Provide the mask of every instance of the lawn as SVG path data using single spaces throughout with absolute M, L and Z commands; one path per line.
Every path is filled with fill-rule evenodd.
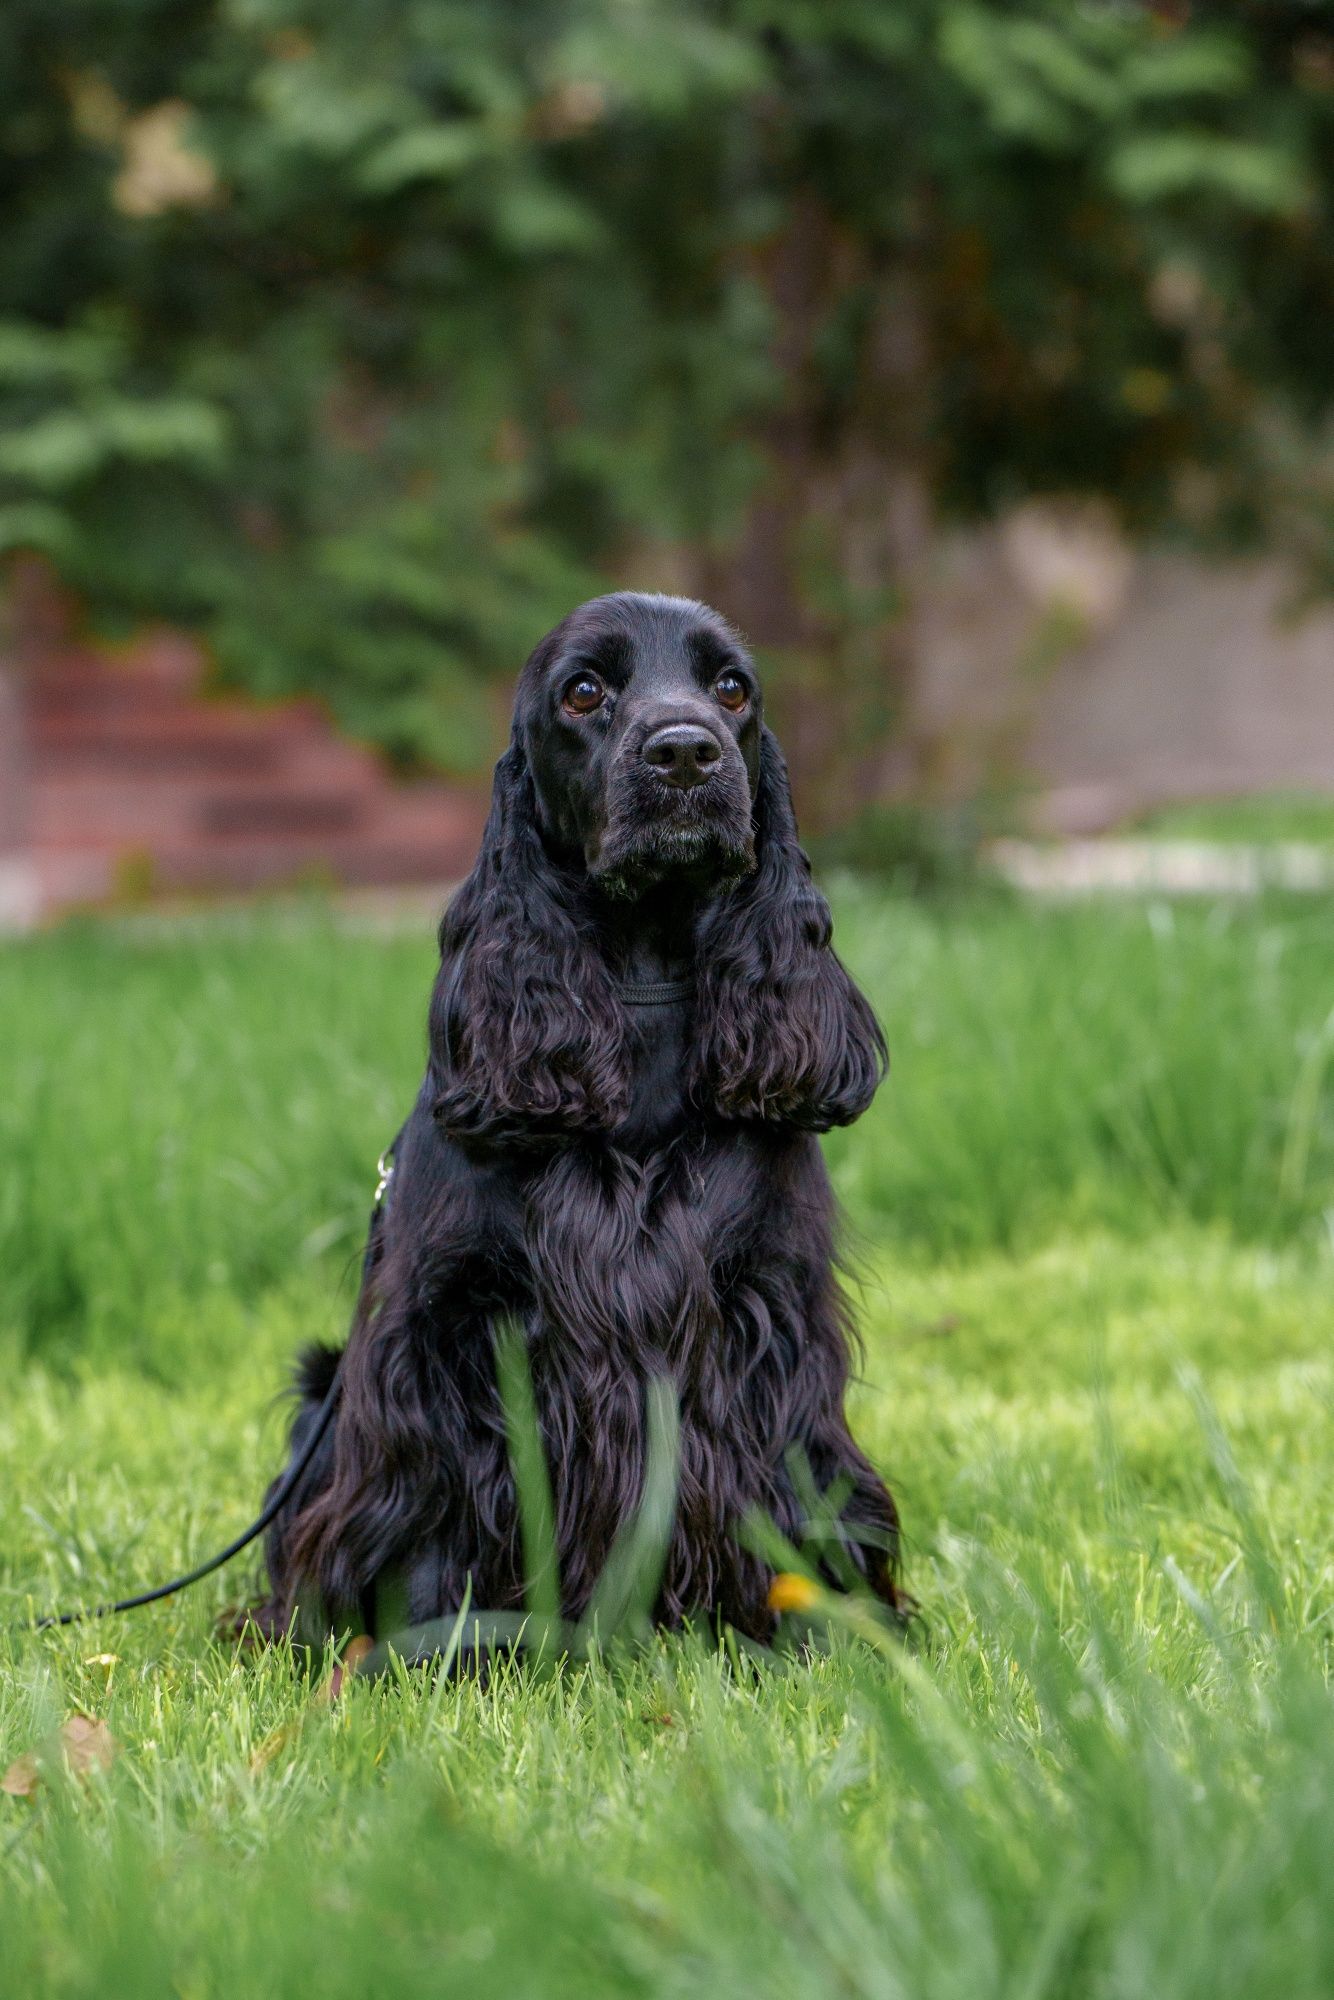
M 213 1616 L 248 1580 L 226 1572 L 189 1597 L 99 1627 L 33 1634 L 26 1611 L 156 1579 L 241 1526 L 281 1448 L 277 1390 L 296 1344 L 345 1321 L 376 1154 L 397 1123 L 419 1070 L 430 937 L 350 931 L 315 908 L 174 927 L 75 928 L 0 949 L 0 1042 L 11 1058 L 0 1108 L 0 1333 L 11 1391 L 0 1411 L 0 1603 L 0 1769 L 84 1712 L 115 1740 L 110 1768 L 76 1780 L 48 1755 L 33 1796 L 0 1798 L 0 1948 L 5 1990 L 79 1995 L 664 1994 L 959 1996 L 1317 1996 L 1334 1991 L 1334 1725 L 1329 1684 L 1334 1576 L 1334 911 L 1321 903 L 1033 908 L 993 898 L 923 910 L 844 885 L 839 936 L 884 1014 L 897 1065 L 872 1115 L 829 1147 L 849 1226 L 866 1353 L 855 1424 L 901 1498 L 921 1625 L 906 1648 L 835 1635 L 818 1655 L 740 1667 L 698 1639 L 556 1673 L 501 1673 L 486 1687 L 428 1674 L 348 1686 L 333 1705 L 279 1653 L 253 1664 L 211 1641 Z
M 1139 830 L 1160 838 L 1262 844 L 1274 841 L 1299 842 L 1334 848 L 1334 800 L 1329 793 L 1291 791 L 1198 800 L 1168 807 L 1143 819 Z

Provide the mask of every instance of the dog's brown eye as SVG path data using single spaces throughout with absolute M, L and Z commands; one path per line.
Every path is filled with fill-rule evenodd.
M 605 699 L 605 688 L 597 677 L 589 673 L 583 673 L 572 678 L 565 688 L 562 699 L 564 707 L 570 712 L 577 715 L 586 715 L 597 709 Z
M 748 698 L 749 690 L 746 682 L 738 673 L 728 671 L 722 674 L 714 684 L 714 691 L 717 698 L 724 707 L 733 711 L 741 710 Z

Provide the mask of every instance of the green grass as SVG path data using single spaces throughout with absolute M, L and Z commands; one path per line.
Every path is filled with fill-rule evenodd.
M 248 1664 L 210 1641 L 211 1620 L 244 1575 L 108 1626 L 0 1636 L 0 1769 L 79 1709 L 106 1721 L 121 1748 L 109 1773 L 79 1784 L 52 1770 L 35 1800 L 0 1798 L 0 1956 L 4 1991 L 82 1995 L 477 1995 L 1054 1996 L 1327 1996 L 1334 1987 L 1334 1719 L 1330 1699 L 1334 1492 L 1334 1145 L 1325 1062 L 1334 962 L 1329 911 L 974 908 L 927 914 L 846 889 L 841 936 L 886 1015 L 899 1062 L 878 1110 L 830 1148 L 859 1236 L 858 1305 L 868 1348 L 853 1417 L 902 1501 L 923 1629 L 905 1650 L 836 1638 L 824 1654 L 740 1672 L 702 1642 L 656 1643 L 644 1656 L 473 1685 L 417 1674 L 318 1703 L 282 1653 Z M 296 1344 L 343 1321 L 373 1158 L 416 1080 L 429 941 L 345 936 L 312 914 L 168 934 L 74 931 L 0 951 L 0 1033 L 15 1065 L 1 1109 L 0 1332 L 12 1354 L 0 1424 L 0 1601 L 12 1615 L 157 1577 L 240 1526 L 281 1447 L 273 1391 Z
M 1134 830 L 1160 838 L 1214 841 L 1229 843 L 1303 842 L 1334 848 L 1334 794 L 1308 792 L 1279 792 L 1226 798 L 1207 799 L 1170 806 L 1148 817 Z
M 839 900 L 840 944 L 881 1008 L 896 1068 L 867 1119 L 829 1142 L 836 1180 L 857 1234 L 928 1258 L 1033 1247 L 1070 1226 L 1137 1232 L 1170 1220 L 1218 1224 L 1252 1241 L 1327 1242 L 1334 1186 L 1334 909 L 1329 902 L 1028 908 L 1001 900 L 926 909 L 845 886 Z M 188 930 L 75 928 L 0 949 L 0 1045 L 11 1055 L 0 1115 L 0 1291 L 0 1338 L 49 1357 L 116 1356 L 177 1376 L 193 1350 L 181 1332 L 217 1298 L 258 1302 L 295 1267 L 344 1272 L 356 1264 L 377 1155 L 409 1108 L 423 1065 L 425 1004 L 435 956 L 429 934 L 343 934 L 316 911 L 200 924 Z

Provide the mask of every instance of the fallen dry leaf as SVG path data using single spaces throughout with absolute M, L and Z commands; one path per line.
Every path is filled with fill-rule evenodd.
M 271 1731 L 254 1750 L 249 1761 L 249 1768 L 252 1775 L 259 1775 L 280 1752 L 300 1735 L 305 1717 L 299 1715 L 296 1719 Z
M 81 1776 L 93 1771 L 109 1769 L 117 1754 L 118 1745 L 104 1722 L 76 1712 L 62 1726 L 60 1737 L 61 1748 L 67 1765 L 72 1774 Z
M 296 1741 L 305 1726 L 306 1717 L 310 1710 L 333 1705 L 339 1698 L 346 1680 L 355 1672 L 359 1664 L 373 1648 L 373 1641 L 365 1634 L 350 1640 L 342 1656 L 312 1696 L 308 1706 L 291 1720 L 272 1731 L 257 1746 L 250 1757 L 249 1766 L 252 1775 L 259 1775 L 283 1750 Z
M 56 1742 L 67 1772 L 74 1777 L 85 1777 L 94 1772 L 108 1770 L 115 1759 L 119 1746 L 104 1722 L 76 1711 L 62 1724 Z M 33 1798 L 42 1782 L 43 1764 L 50 1759 L 34 1749 L 23 1754 L 11 1764 L 0 1782 L 0 1792 L 14 1797 Z
M 30 1798 L 35 1795 L 39 1782 L 38 1762 L 35 1752 L 26 1752 L 11 1764 L 0 1781 L 0 1791 L 9 1796 Z
M 373 1650 L 374 1642 L 368 1635 L 361 1635 L 350 1640 L 341 1659 L 336 1663 L 318 1698 L 332 1704 L 339 1698 L 346 1680 L 356 1671 L 361 1661 Z

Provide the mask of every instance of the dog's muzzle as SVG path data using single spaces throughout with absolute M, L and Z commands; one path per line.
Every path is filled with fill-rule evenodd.
M 747 774 L 739 754 L 704 725 L 680 720 L 650 732 L 636 749 L 627 749 L 611 772 L 608 815 L 597 852 L 588 856 L 591 874 L 609 894 L 634 895 L 650 882 L 679 871 L 704 868 L 717 879 L 730 879 L 754 867 L 752 808 Z
M 677 722 L 655 730 L 646 738 L 640 753 L 643 761 L 658 778 L 667 784 L 685 790 L 708 782 L 718 769 L 723 755 L 723 745 L 712 730 L 693 722 Z

